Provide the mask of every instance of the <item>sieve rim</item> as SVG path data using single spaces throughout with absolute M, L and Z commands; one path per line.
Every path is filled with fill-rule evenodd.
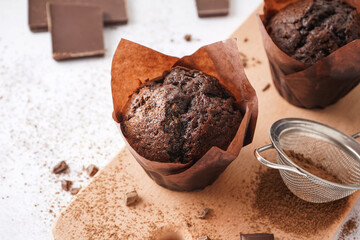
M 302 125 L 306 124 L 315 126 L 335 132 L 350 141 L 356 146 L 360 149 L 360 143 L 353 137 L 325 124 L 310 120 L 299 118 L 285 118 L 274 122 L 270 128 L 269 133 L 270 139 L 274 148 L 276 149 L 277 153 L 287 160 L 290 165 L 306 175 L 311 177 L 318 181 L 327 183 L 331 186 L 337 187 L 350 190 L 360 190 L 360 183 L 355 184 L 351 185 L 336 183 L 323 179 L 305 170 L 293 162 L 285 153 L 279 146 L 279 137 L 284 130 L 291 128 L 285 125 L 298 124 Z M 356 152 L 356 149 L 351 148 L 356 154 L 359 157 L 355 158 L 352 156 L 349 156 L 360 164 L 360 150 Z M 313 130 L 317 133 L 326 136 L 330 136 L 322 132 Z M 282 126 L 283 128 L 279 130 Z

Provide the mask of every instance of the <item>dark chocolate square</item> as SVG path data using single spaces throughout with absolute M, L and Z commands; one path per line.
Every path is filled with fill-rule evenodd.
M 89 6 L 80 4 L 58 3 L 48 3 L 47 8 L 49 28 L 51 33 L 52 40 L 53 56 L 54 59 L 59 60 L 74 58 L 104 55 L 103 26 L 103 13 L 101 7 Z
M 241 240 L 274 240 L 274 236 L 273 234 L 263 233 L 257 233 L 253 234 L 240 234 L 240 236 Z
M 199 18 L 200 17 L 204 17 L 221 16 L 228 15 L 229 11 L 229 0 L 196 0 L 197 9 Z
M 48 31 L 46 4 L 49 3 L 79 3 L 96 6 L 100 7 L 103 11 L 103 19 L 105 24 L 124 24 L 128 22 L 127 5 L 126 0 L 28 0 L 28 16 L 29 26 L 32 32 L 37 32 Z

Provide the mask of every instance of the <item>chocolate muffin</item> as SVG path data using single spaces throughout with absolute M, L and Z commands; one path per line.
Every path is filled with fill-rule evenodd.
M 346 3 L 339 0 L 301 0 L 283 8 L 270 19 L 267 25 L 267 29 L 273 41 L 279 48 L 290 56 L 308 65 L 311 65 L 343 46 L 352 41 L 360 38 L 360 16 L 356 9 Z
M 175 68 L 158 80 L 152 81 L 138 88 L 136 92 L 131 96 L 125 108 L 121 123 L 122 130 L 132 148 L 142 156 L 150 160 L 164 162 L 186 163 L 200 159 L 213 145 L 225 150 L 235 136 L 242 119 L 242 115 L 233 96 L 226 88 L 222 86 L 216 78 L 199 71 L 182 68 Z

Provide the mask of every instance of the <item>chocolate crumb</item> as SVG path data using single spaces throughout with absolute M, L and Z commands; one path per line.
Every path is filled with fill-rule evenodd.
M 77 188 L 72 188 L 70 191 L 71 195 L 75 195 L 78 194 L 79 190 L 80 192 L 81 187 Z
M 94 164 L 90 164 L 92 165 L 89 165 L 86 169 L 87 174 L 91 177 L 93 177 L 98 171 L 99 170 L 98 167 L 97 168 Z
M 263 92 L 267 91 L 270 87 L 271 85 L 269 83 L 266 85 L 265 86 L 262 90 L 262 92 Z
M 197 239 L 199 240 L 211 240 L 208 236 L 204 236 L 199 238 Z
M 186 34 L 184 37 L 185 40 L 189 42 L 192 40 L 192 35 L 190 34 Z
M 73 183 L 72 181 L 66 180 L 62 180 L 61 182 L 61 186 L 63 190 L 68 191 L 70 190 Z
M 57 174 L 63 173 L 68 170 L 69 167 L 68 166 L 65 161 L 62 161 L 56 165 L 53 169 L 52 173 Z
M 125 194 L 125 202 L 126 206 L 129 206 L 135 203 L 138 199 L 138 195 L 135 189 L 134 191 L 128 192 Z
M 204 208 L 204 209 L 198 217 L 200 219 L 205 219 L 208 214 L 210 210 L 209 208 Z

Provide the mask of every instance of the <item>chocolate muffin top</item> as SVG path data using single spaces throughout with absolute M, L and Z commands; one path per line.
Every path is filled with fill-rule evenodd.
M 130 145 L 142 156 L 152 161 L 186 163 L 200 159 L 213 145 L 225 150 L 235 136 L 241 121 L 242 115 L 236 104 L 235 100 L 232 94 L 220 84 L 216 78 L 195 70 L 190 70 L 183 68 L 176 68 L 163 75 L 162 79 L 148 83 L 139 87 L 129 100 L 123 112 L 121 124 L 122 130 Z
M 279 48 L 290 56 L 308 65 L 311 65 L 343 46 L 352 41 L 360 38 L 360 16 L 356 9 L 342 1 L 336 0 L 301 0 L 283 8 L 275 15 L 271 18 L 267 26 L 267 29 L 272 39 Z

